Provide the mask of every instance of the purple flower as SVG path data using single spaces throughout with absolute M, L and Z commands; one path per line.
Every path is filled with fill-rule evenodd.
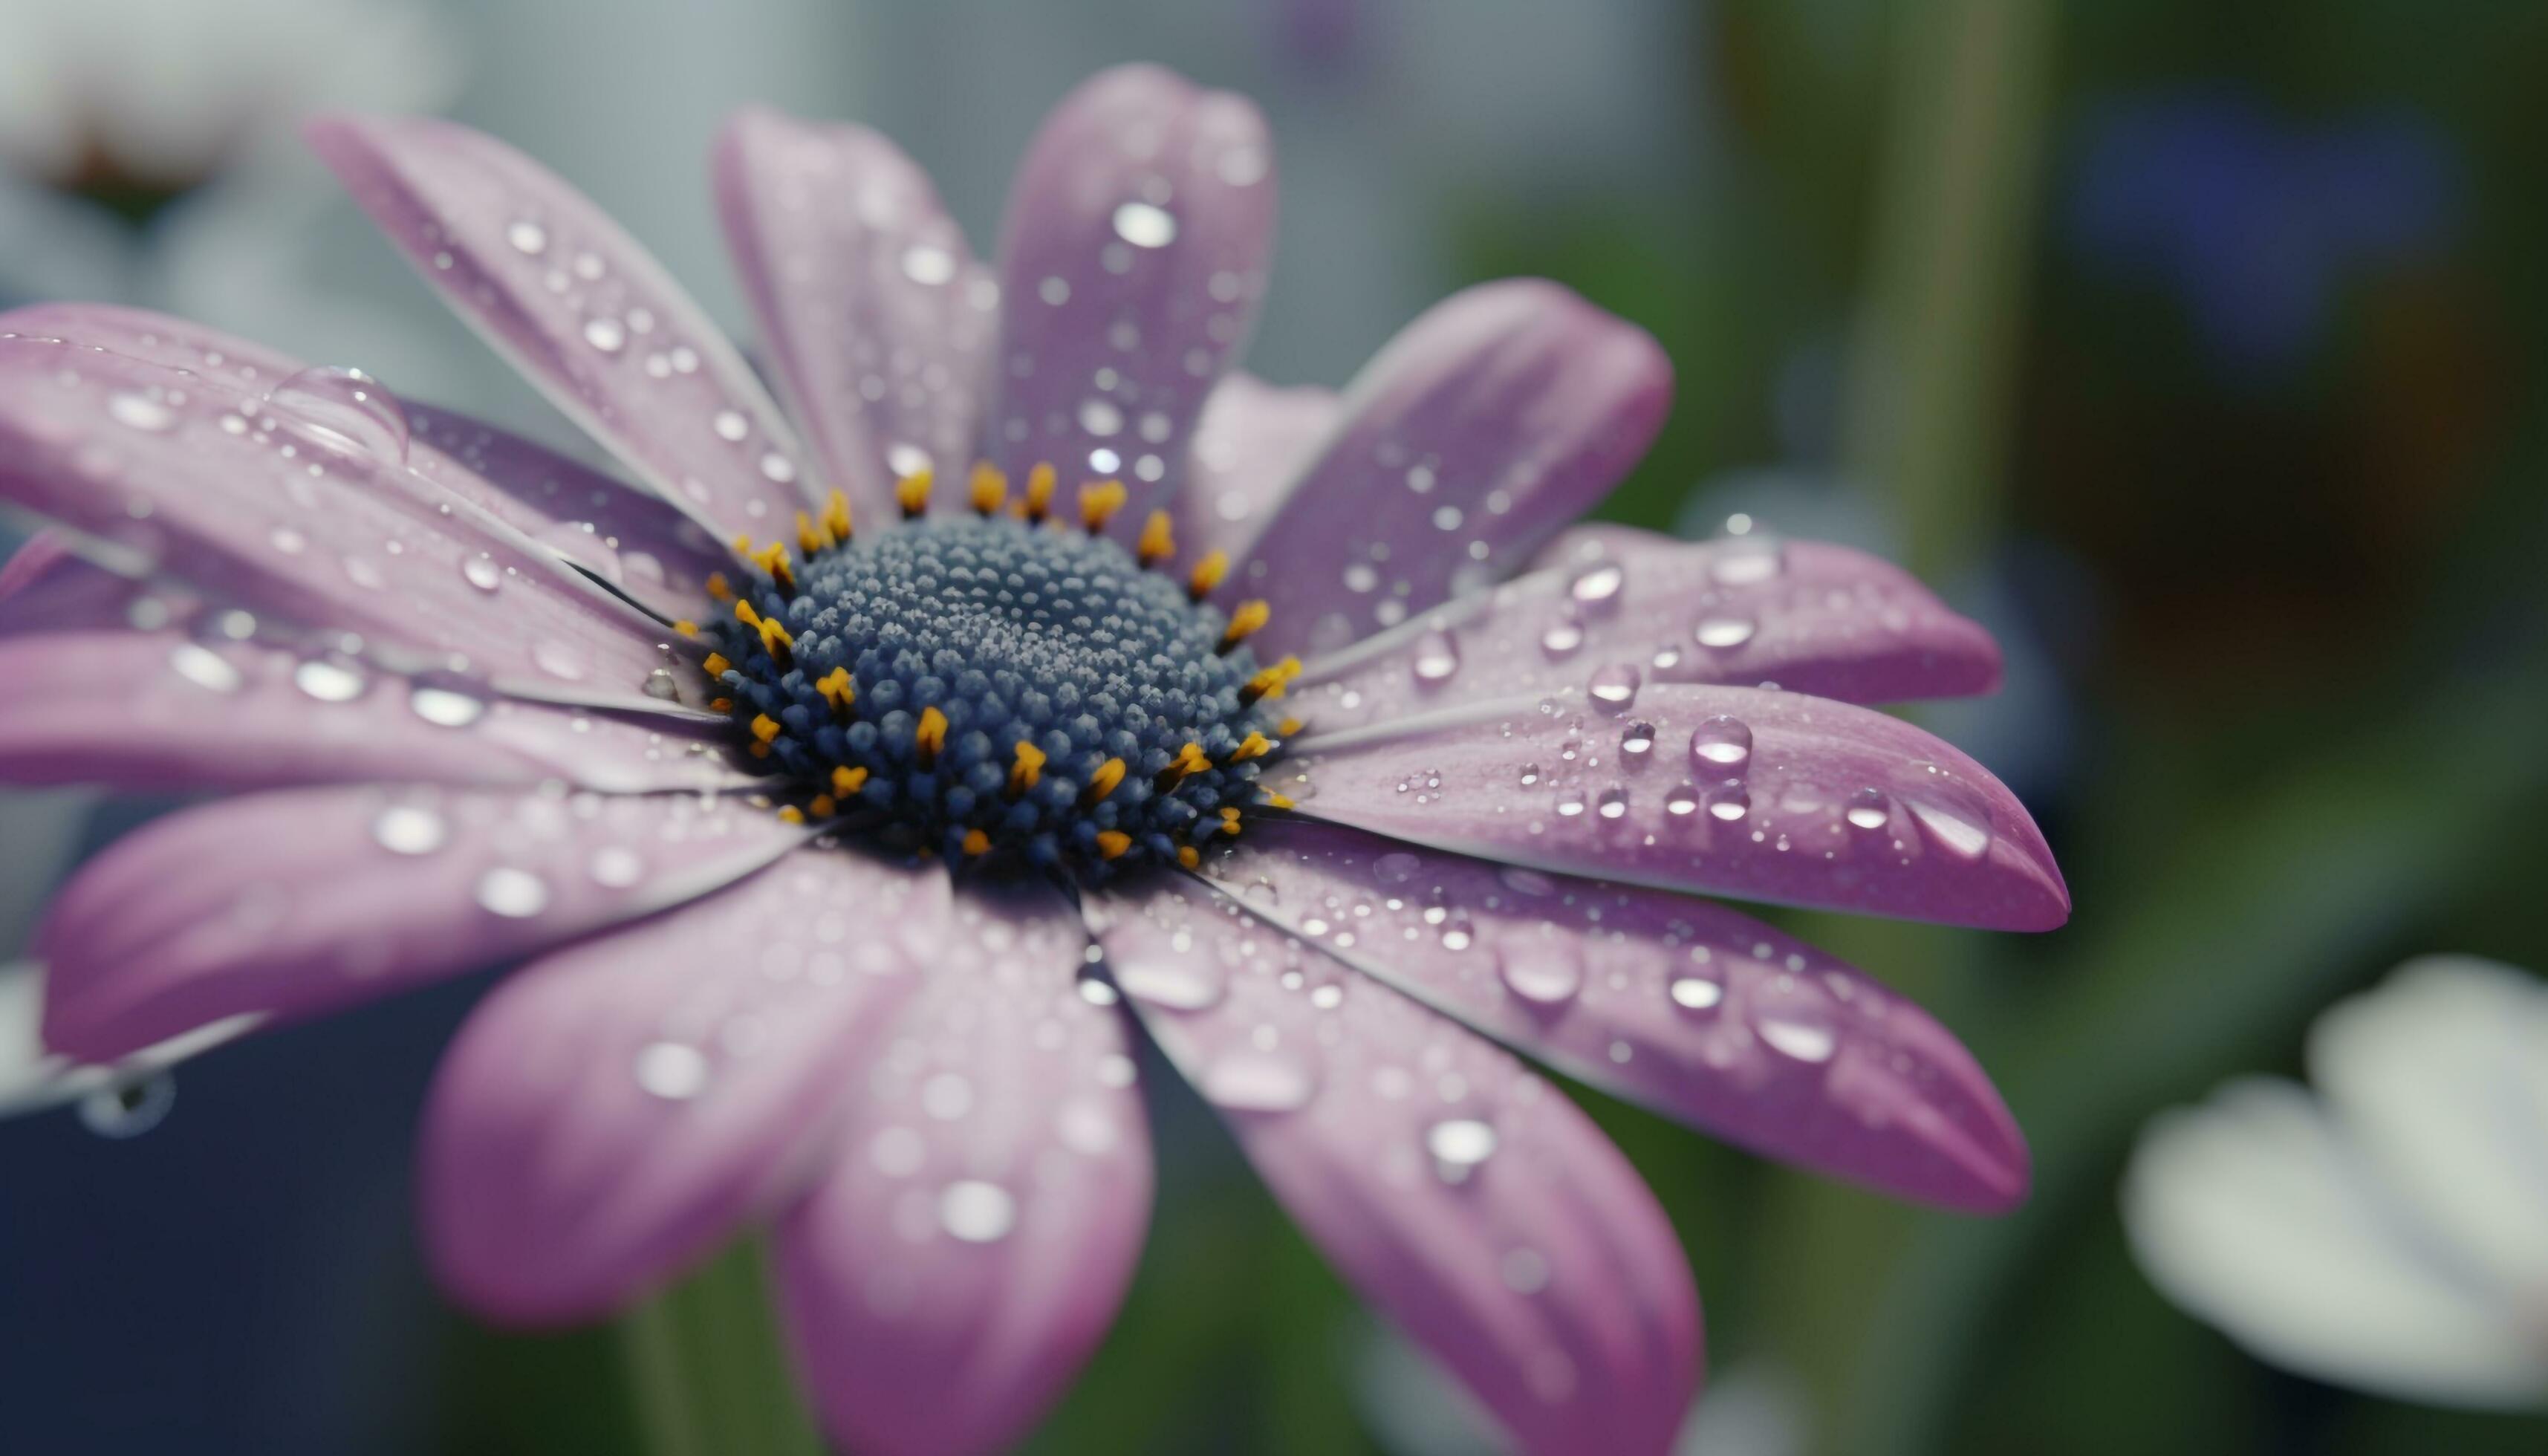
M 1987 1080 L 1948 1032 L 1854 968 L 1687 890 L 2001 929 L 2058 925 L 2067 893 L 2025 809 L 1978 765 L 1866 702 L 1988 690 L 1996 648 L 1901 573 L 1849 549 L 1748 538 L 1696 546 L 1610 527 L 1558 535 L 1640 456 L 1667 407 L 1669 366 L 1646 334 L 1545 282 L 1479 286 L 1414 320 L 1341 397 L 1229 375 L 1264 281 L 1274 183 L 1262 120 L 1244 100 L 1127 67 L 1068 97 L 1025 159 L 995 268 L 976 261 L 919 170 L 878 136 L 746 112 L 716 149 L 716 190 L 787 412 L 674 282 L 586 199 L 500 143 L 439 121 L 343 119 L 315 128 L 318 149 L 452 306 L 643 483 L 636 491 L 529 443 L 172 319 L 90 306 L 30 309 L 0 321 L 0 495 L 56 520 L 122 581 L 39 542 L 0 580 L 0 774 L 242 793 L 163 819 L 101 855 L 62 891 L 40 937 L 51 1049 L 105 1063 L 210 1025 L 288 1022 L 500 960 L 529 959 L 474 1013 L 432 1088 L 422 1133 L 423 1239 L 444 1286 L 493 1319 L 578 1321 L 623 1306 L 757 1221 L 775 1222 L 778 1303 L 826 1424 L 864 1451 L 981 1451 L 1024 1430 L 1103 1333 L 1134 1267 L 1151 1190 L 1136 1028 L 1216 1105 L 1275 1192 L 1350 1282 L 1445 1363 L 1535 1451 L 1660 1451 L 1697 1384 L 1696 1299 L 1669 1224 L 1622 1155 L 1519 1052 L 1771 1154 L 1951 1208 L 2002 1210 L 2025 1192 L 2025 1144 Z

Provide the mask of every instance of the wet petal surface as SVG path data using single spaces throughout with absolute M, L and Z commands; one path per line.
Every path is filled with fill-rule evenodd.
M 1194 434 L 1187 477 L 1171 504 L 1175 539 L 1185 560 L 1195 562 L 1217 549 L 1234 563 L 1244 561 L 1291 483 L 1339 416 L 1341 405 L 1333 391 L 1316 387 L 1278 388 L 1244 373 L 1231 373 L 1208 397 Z

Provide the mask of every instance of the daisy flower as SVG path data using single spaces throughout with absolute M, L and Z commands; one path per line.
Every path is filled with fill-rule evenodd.
M 2136 1257 L 2160 1292 L 2263 1360 L 2325 1381 L 2404 1401 L 2512 1410 L 2548 1405 L 2548 988 L 2527 973 L 2471 956 L 2425 956 L 2400 967 L 2379 987 L 2326 1011 L 2310 1032 L 2306 1058 L 2315 1089 L 2259 1076 L 2227 1083 L 2204 1106 L 2165 1113 L 2144 1132 L 2125 1179 L 2122 1209 Z
M 1025 1430 L 1101 1337 L 1136 1264 L 1152 1190 L 1137 1043 L 1193 1083 L 1337 1270 L 1538 1452 L 1662 1450 L 1697 1385 L 1699 1325 L 1690 1277 L 1664 1214 L 1619 1151 L 1521 1055 L 1775 1156 L 1946 1207 L 2001 1210 L 2024 1194 L 2025 1144 L 1987 1080 L 1946 1031 L 1862 972 L 1692 891 L 2002 929 L 2059 924 L 2067 894 L 2025 809 L 1977 764 L 1867 702 L 1988 689 L 1997 651 L 1903 574 L 1854 551 L 1756 536 L 1697 546 L 1611 528 L 1560 534 L 1641 456 L 1667 408 L 1669 366 L 1645 333 L 1543 281 L 1478 286 L 1413 320 L 1340 396 L 1231 374 L 1265 282 L 1275 181 L 1266 128 L 1246 101 L 1138 66 L 1088 80 L 1046 122 L 1016 181 L 995 265 L 978 261 L 916 166 L 872 132 L 745 112 L 716 144 L 714 185 L 778 397 L 639 245 L 562 181 L 495 140 L 441 121 L 343 117 L 313 128 L 317 149 L 438 293 L 629 472 L 627 486 L 528 442 L 168 318 L 65 305 L 0 318 L 0 495 L 57 524 L 0 583 L 0 774 L 232 793 L 136 832 L 75 875 L 41 929 L 44 1042 L 58 1056 L 109 1064 L 176 1038 L 293 1021 L 496 962 L 524 961 L 471 1016 L 431 1087 L 421 1137 L 422 1241 L 444 1288 L 491 1319 L 539 1324 L 603 1317 L 754 1226 L 774 1228 L 776 1301 L 810 1396 L 838 1439 L 872 1452 L 989 1450 Z

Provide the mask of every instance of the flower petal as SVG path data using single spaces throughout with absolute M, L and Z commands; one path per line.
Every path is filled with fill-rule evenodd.
M 835 482 L 849 494 L 856 521 L 883 525 L 896 518 L 895 480 L 926 465 L 952 484 L 936 498 L 944 509 L 963 509 L 959 476 L 969 461 L 997 326 L 997 284 L 947 213 L 926 174 L 884 136 L 862 127 L 807 124 L 758 106 L 734 114 L 720 136 L 713 167 L 725 233 L 783 393 Z
M 77 332 L 0 334 L 0 497 L 53 519 L 85 540 L 92 554 L 132 576 L 165 574 L 213 599 L 328 634 L 358 633 L 369 653 L 403 652 L 402 669 L 447 668 L 461 662 L 516 695 L 568 698 L 657 712 L 668 703 L 645 686 L 660 669 L 665 684 L 700 693 L 693 664 L 662 644 L 663 630 L 543 550 L 414 474 L 390 443 L 368 444 L 279 399 L 259 399 L 219 373 L 183 370 L 81 341 Z
M 1252 826 L 1230 852 L 1206 858 L 1203 870 L 1256 916 L 1396 988 L 1585 1082 L 1694 1124 L 1759 1152 L 1930 1203 L 1994 1212 L 2012 1207 L 2027 1191 L 2029 1159 L 2022 1136 L 1986 1076 L 1946 1029 L 1864 973 L 1754 919 L 1684 896 L 1511 868 L 1408 847 L 1334 826 L 1277 820 Z
M 635 719 L 486 695 L 459 682 L 378 673 L 349 660 L 312 656 L 206 632 L 127 630 L 0 636 L 0 783 L 95 783 L 127 791 L 231 789 L 330 782 L 403 781 L 529 787 L 550 779 L 612 792 L 744 787 L 757 781 L 728 758 L 722 725 L 685 726 L 662 717 Z
M 2353 1142 L 2419 1219 L 2484 1279 L 2507 1290 L 2548 1291 L 2548 985 L 2511 967 L 2471 957 L 2427 956 L 2400 967 L 2375 991 L 2342 1003 L 2320 1018 L 2309 1037 L 2310 1074 Z
M 1668 411 L 1670 363 L 1647 333 L 1544 280 L 1508 280 L 1469 288 L 1417 318 L 1373 359 L 1345 392 L 1343 422 L 1273 513 L 1248 562 L 1223 589 L 1225 598 L 1263 597 L 1273 608 L 1259 651 L 1324 653 L 1508 573 L 1565 523 L 1601 499 L 1643 454 Z
M 245 1013 L 295 1021 L 508 958 L 695 897 L 769 863 L 804 836 L 768 813 L 728 801 L 682 795 L 602 798 L 417 788 L 330 787 L 281 791 L 222 801 L 152 821 L 87 863 L 55 897 L 34 943 L 49 976 L 45 1040 L 53 1049 L 87 1060 L 110 1060 L 208 1023 Z
M 1195 429 L 1187 476 L 1171 506 L 1175 540 L 1186 560 L 1195 561 L 1218 549 L 1233 563 L 1244 561 L 1292 480 L 1340 415 L 1341 405 L 1334 392 L 1319 387 L 1278 388 L 1242 372 L 1232 372 L 1209 396 Z
M 932 959 L 927 985 L 904 1010 L 837 1132 L 830 1171 L 779 1227 L 777 1288 L 804 1379 L 830 1431 L 848 1448 L 870 1453 L 1005 1450 L 1060 1391 L 1107 1329 L 1138 1262 L 1152 1189 L 1148 1138 L 1121 1012 L 1085 1001 L 1074 987 L 1087 935 L 1060 902 L 1046 891 L 996 898 L 968 887 L 951 938 Z
M 114 1092 L 252 1030 L 258 1019 L 250 1014 L 215 1023 L 138 1051 L 110 1065 L 81 1062 L 48 1050 L 43 1041 L 44 972 L 28 961 L 0 965 L 0 1119 L 44 1110 L 66 1102 Z
M 1451 1369 L 1535 1453 L 1664 1452 L 1697 1383 L 1699 1332 L 1694 1291 L 1668 1220 L 1623 1156 L 1565 1096 L 1492 1044 L 1405 996 L 1261 924 L 1209 887 L 1169 885 L 1139 903 L 1115 896 L 1096 903 L 1097 929 L 1114 975 L 1168 1057 L 1219 1110 L 1273 1192 L 1354 1287 Z
M 1952 612 L 1913 578 L 1880 560 L 1839 545 L 1737 539 L 1623 555 L 1607 553 L 1455 599 L 1307 667 L 1296 711 L 1323 733 L 1501 696 L 1616 681 L 1763 684 L 1845 701 L 1874 703 L 1984 692 L 1997 685 L 2001 654 L 1985 629 Z
M 536 161 L 467 127 L 434 119 L 337 116 L 311 122 L 308 139 L 356 201 L 453 309 L 559 408 L 668 500 L 694 515 L 725 540 L 738 533 L 763 538 L 792 534 L 793 513 L 815 495 L 793 434 L 741 354 L 662 266 L 597 207 Z
M 47 528 L 33 535 L 0 568 L 0 637 L 161 623 L 191 606 L 191 598 L 180 592 L 154 588 L 109 572 L 78 556 L 67 536 Z
M 1121 476 L 1132 496 L 1117 528 L 1135 532 L 1148 509 L 1174 499 L 1197 415 L 1218 379 L 1246 340 L 1264 284 L 1274 214 L 1271 143 L 1262 118 L 1250 101 L 1228 92 L 1207 92 L 1153 65 L 1127 65 L 1101 72 L 1066 96 L 1044 125 L 1014 178 L 1000 248 L 1002 315 L 1000 396 L 985 432 L 984 451 L 1017 481 L 1039 461 L 1055 465 L 1065 492 L 1082 479 Z
M 404 457 L 416 478 L 394 482 L 439 506 L 445 491 L 670 617 L 698 616 L 707 572 L 732 569 L 730 553 L 695 522 L 668 503 L 545 448 L 461 414 L 392 399 L 374 385 L 379 400 L 402 412 L 409 435 Z M 282 408 L 267 422 L 279 428 L 294 424 L 293 405 L 337 409 L 334 423 L 349 422 L 339 403 L 311 395 L 346 377 L 339 371 L 309 371 L 301 360 L 176 317 L 101 304 L 33 305 L 9 316 L 19 332 L 50 334 L 211 380 L 243 403 L 280 395 Z M 452 528 L 468 535 L 468 522 L 455 517 Z
M 827 1117 L 950 931 L 950 885 L 942 867 L 903 868 L 836 846 L 804 850 L 745 883 L 669 915 L 565 949 L 509 976 L 473 1014 L 447 1053 L 429 1095 L 420 1139 L 422 1230 L 429 1261 L 447 1291 L 487 1317 L 524 1324 L 570 1321 L 600 1316 L 708 1251 L 740 1223 L 786 1198 Z
M 1483 703 L 1299 741 L 1270 784 L 1316 817 L 1497 862 L 1672 889 L 1994 929 L 2048 930 L 2066 919 L 2069 898 L 2049 851 L 2021 802 L 1975 762 L 1914 726 L 1866 708 L 1776 690 L 1658 683 L 1607 702 L 1581 689 Z
M 2138 1263 L 2162 1292 L 2262 1358 L 2324 1380 L 2411 1401 L 2473 1407 L 2526 1407 L 2548 1396 L 2548 1359 L 2522 1307 L 2504 1288 L 2459 1277 L 2425 1257 L 2423 1231 L 2405 1222 L 2372 1171 L 2307 1092 L 2287 1082 L 2257 1078 L 2227 1084 L 2206 1106 L 2164 1114 L 2145 1129 L 2123 1184 L 2123 1219 Z

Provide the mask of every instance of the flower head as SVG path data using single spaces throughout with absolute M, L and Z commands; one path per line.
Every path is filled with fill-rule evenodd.
M 104 1062 L 209 1024 L 292 1020 L 493 961 L 531 957 L 479 1008 L 444 1061 L 423 1126 L 423 1237 L 445 1287 L 498 1319 L 579 1320 L 631 1300 L 755 1221 L 775 1221 L 782 1313 L 827 1423 L 861 1450 L 987 1450 L 1023 1430 L 1103 1332 L 1135 1264 L 1151 1186 L 1136 1031 L 1221 1109 L 1258 1170 L 1348 1279 L 1457 1374 L 1534 1450 L 1661 1450 L 1697 1382 L 1697 1305 L 1667 1220 L 1616 1148 L 1510 1048 L 1774 1155 L 1956 1208 L 2003 1209 L 2025 1191 L 2025 1146 L 1989 1083 L 1945 1031 L 1859 971 L 1689 890 L 2012 929 L 2058 924 L 2067 895 L 2023 807 L 1962 755 L 1862 702 L 1988 689 L 1997 651 L 1904 575 L 1850 550 L 1754 538 L 1694 546 L 1608 528 L 1558 535 L 1639 457 L 1665 412 L 1669 368 L 1646 334 L 1545 282 L 1473 288 L 1412 322 L 1341 397 L 1229 374 L 1261 291 L 1272 217 L 1271 149 L 1253 107 L 1139 66 L 1102 73 L 1066 100 L 1026 157 L 995 270 L 976 262 L 919 171 L 876 135 L 747 112 L 719 142 L 716 191 L 786 409 L 637 245 L 556 177 L 489 138 L 436 121 L 331 120 L 316 144 L 430 283 L 637 480 L 634 490 L 529 443 L 170 318 L 83 307 L 0 318 L 0 495 L 59 520 L 117 580 L 42 544 L 0 580 L 0 774 L 244 792 L 136 833 L 76 875 L 43 929 L 47 1044 Z

